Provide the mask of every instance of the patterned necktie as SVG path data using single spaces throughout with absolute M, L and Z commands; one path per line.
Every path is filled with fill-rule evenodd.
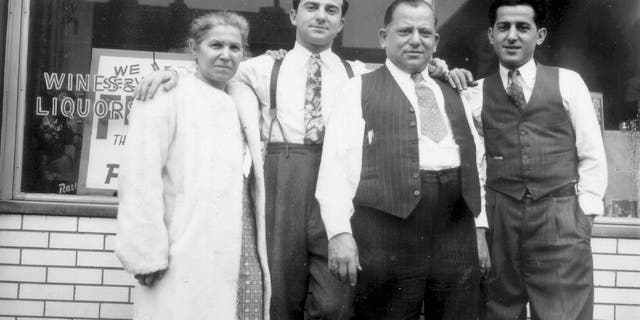
M 512 70 L 508 71 L 509 85 L 507 89 L 507 93 L 511 101 L 521 110 L 523 110 L 526 104 L 526 102 L 520 79 L 520 72 L 517 70 Z
M 421 134 L 436 142 L 440 141 L 446 136 L 447 132 L 442 114 L 437 104 L 434 93 L 431 88 L 428 87 L 426 82 L 421 73 L 415 73 L 411 75 L 411 77 L 415 83 L 415 90 L 417 95 L 421 121 Z
M 304 140 L 304 144 L 314 144 L 323 143 L 324 127 L 321 109 L 321 90 L 322 84 L 320 58 L 320 54 L 313 54 L 309 60 L 308 67 L 304 108 L 305 113 L 304 117 L 306 130 Z

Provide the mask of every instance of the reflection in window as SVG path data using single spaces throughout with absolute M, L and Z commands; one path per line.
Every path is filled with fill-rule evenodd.
M 190 20 L 209 11 L 223 9 L 234 9 L 246 16 L 252 24 L 263 26 L 252 30 L 249 47 L 258 53 L 270 48 L 289 48 L 293 43 L 295 36 L 286 11 L 277 2 L 259 1 L 247 4 L 238 4 L 234 1 L 226 1 L 226 7 L 207 1 L 190 1 L 146 0 L 54 0 L 42 1 L 32 0 L 30 10 L 28 72 L 21 191 L 34 193 L 114 195 L 117 184 L 118 163 L 105 163 L 103 175 L 93 180 L 104 181 L 98 186 L 89 181 L 95 172 L 93 165 L 103 157 L 119 153 L 127 136 L 108 132 L 119 125 L 125 127 L 133 88 L 142 75 L 163 66 L 156 58 L 165 53 L 184 53 L 185 36 Z M 110 74 L 97 74 L 96 51 L 104 55 L 104 49 L 124 50 L 113 54 L 122 61 L 148 53 L 152 62 L 114 65 Z M 95 153 L 98 144 L 112 138 L 112 152 Z M 92 127 L 94 115 L 105 111 L 97 126 Z
M 91 163 L 106 156 L 90 155 L 105 132 L 113 145 L 113 155 L 126 140 L 126 135 L 108 136 L 109 130 L 119 125 L 126 127 L 126 116 L 132 87 L 147 71 L 167 66 L 163 61 L 177 61 L 185 46 L 184 35 L 189 22 L 195 17 L 210 11 L 225 9 L 237 11 L 248 18 L 252 27 L 249 42 L 251 52 L 258 55 L 268 49 L 292 48 L 296 36 L 288 16 L 291 1 L 265 0 L 240 1 L 231 0 L 31 0 L 29 28 L 27 83 L 21 191 L 35 193 L 93 194 L 113 196 L 117 182 L 117 163 L 107 163 L 98 182 L 111 185 L 104 189 L 88 184 Z M 543 46 L 536 51 L 536 59 L 541 63 L 573 69 L 582 75 L 591 91 L 602 97 L 605 129 L 617 129 L 620 122 L 636 116 L 640 97 L 640 1 L 634 0 L 600 0 L 594 1 L 564 0 L 546 2 L 550 6 L 548 21 L 549 35 Z M 478 77 L 483 77 L 496 70 L 497 62 L 487 38 L 489 1 L 456 0 L 452 1 L 436 1 L 440 39 L 437 54 L 448 62 L 448 66 L 468 68 Z M 388 0 L 352 1 L 343 32 L 334 42 L 334 50 L 345 58 L 377 63 L 384 62 L 384 52 L 379 47 L 377 35 Z M 614 216 L 637 216 L 638 185 L 634 179 L 627 180 L 625 191 L 613 190 L 607 204 L 609 213 Z M 118 109 L 96 123 L 84 112 L 88 104 L 94 109 L 97 100 L 119 101 Z M 108 73 L 99 74 L 95 54 L 105 52 L 128 62 L 112 67 Z M 637 163 L 610 163 L 608 167 L 630 173 L 640 162 L 640 150 Z M 626 142 L 620 142 L 620 159 L 630 159 Z M 107 50 L 120 50 L 112 54 Z
M 185 36 L 189 22 L 194 18 L 210 11 L 225 9 L 237 11 L 246 17 L 252 26 L 249 41 L 250 52 L 261 53 L 268 49 L 291 48 L 295 40 L 295 32 L 289 20 L 289 1 L 281 6 L 280 1 L 262 0 L 239 2 L 235 0 L 207 1 L 191 0 L 32 0 L 30 6 L 28 66 L 21 188 L 21 192 L 36 193 L 114 195 L 117 187 L 118 161 L 104 161 L 98 164 L 103 172 L 96 173 L 95 165 L 100 159 L 118 154 L 126 141 L 126 135 L 110 132 L 118 126 L 126 128 L 128 111 L 133 89 L 143 75 L 155 69 L 164 67 L 161 57 L 175 62 L 186 47 Z M 347 51 L 353 54 L 369 52 L 371 48 L 358 51 L 357 45 L 343 50 L 341 35 L 334 41 L 335 51 Z M 106 71 L 97 63 L 106 57 L 117 57 L 121 63 Z M 96 153 L 96 148 L 107 141 L 112 144 L 112 152 Z M 105 116 L 96 121 L 92 118 L 102 111 Z M 382 10 L 387 4 L 382 2 L 376 5 Z

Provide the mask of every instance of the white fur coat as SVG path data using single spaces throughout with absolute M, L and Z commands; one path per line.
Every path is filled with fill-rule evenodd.
M 163 278 L 151 288 L 136 286 L 134 301 L 134 320 L 194 320 L 203 319 L 236 320 L 237 295 L 242 229 L 243 160 L 245 148 L 238 112 L 230 96 L 189 75 L 181 78 L 177 87 L 168 93 L 159 91 L 152 101 L 136 103 L 133 108 L 126 144 L 126 155 L 120 172 L 119 191 L 118 231 L 116 243 L 116 252 L 125 269 L 132 274 L 143 274 L 167 268 Z M 260 147 L 256 143 L 253 131 L 244 126 L 255 173 L 255 184 L 251 187 L 254 194 L 259 254 L 263 272 L 265 310 L 264 315 L 268 319 L 270 295 L 270 280 L 266 257 L 264 205 L 264 184 Z

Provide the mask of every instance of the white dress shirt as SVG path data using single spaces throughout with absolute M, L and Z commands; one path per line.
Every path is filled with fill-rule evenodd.
M 355 77 L 344 84 L 338 96 L 342 97 L 327 124 L 316 194 L 319 203 L 322 217 L 329 239 L 340 233 L 351 233 L 350 218 L 354 211 L 352 202 L 359 184 L 362 166 L 362 147 L 365 124 L 362 114 L 361 94 L 362 86 L 362 77 Z M 460 158 L 459 149 L 451 134 L 451 126 L 446 116 L 442 91 L 425 70 L 422 75 L 427 81 L 428 86 L 434 91 L 438 105 L 446 121 L 448 135 L 438 144 L 419 133 L 419 163 L 422 170 L 438 170 L 460 166 Z M 396 67 L 391 61 L 387 60 L 385 64 L 413 107 L 418 110 L 417 97 L 414 87 L 414 83 L 409 74 Z M 470 112 L 466 111 L 471 132 L 476 142 L 477 163 L 479 167 L 481 195 L 481 215 L 476 220 L 476 225 L 486 227 L 487 225 L 484 207 L 484 171 L 480 166 L 484 152 L 484 145 L 477 145 L 482 142 L 473 124 Z M 419 122 L 419 112 L 414 112 Z
M 287 53 L 282 63 L 279 73 L 276 97 L 278 112 L 278 119 L 284 131 L 287 141 L 291 143 L 303 143 L 306 129 L 304 118 L 304 108 L 308 65 L 312 53 L 297 42 L 293 49 Z M 263 139 L 267 140 L 272 119 L 269 112 L 270 106 L 270 82 L 274 59 L 267 55 L 261 55 L 241 63 L 237 73 L 233 80 L 243 82 L 253 89 L 259 101 L 261 112 L 261 130 Z M 326 121 L 331 111 L 339 100 L 339 96 L 335 94 L 348 78 L 347 72 L 340 58 L 328 48 L 327 50 L 320 52 L 322 78 L 321 103 L 323 117 Z M 363 63 L 349 61 L 355 76 L 359 75 L 367 71 Z M 283 136 L 275 123 L 271 136 L 271 142 L 283 142 Z
M 582 210 L 589 215 L 603 215 L 603 199 L 607 184 L 607 166 L 601 131 L 592 102 L 589 90 L 579 74 L 571 70 L 559 68 L 559 88 L 563 105 L 567 112 L 576 135 L 576 144 L 578 159 L 578 171 L 579 175 L 578 188 L 579 203 Z M 482 134 L 481 121 L 481 116 L 483 101 L 483 79 L 478 81 L 478 86 L 468 89 L 461 93 L 467 109 L 471 111 L 475 121 L 479 126 L 478 131 Z M 527 104 L 532 94 L 536 78 L 536 64 L 533 59 L 518 69 L 520 71 L 523 91 Z M 505 91 L 508 86 L 508 69 L 501 65 L 499 72 Z
M 433 91 L 440 112 L 443 116 L 447 133 L 445 137 L 439 142 L 434 141 L 422 134 L 421 130 L 423 126 L 417 125 L 419 144 L 419 149 L 420 169 L 425 170 L 439 170 L 458 167 L 460 166 L 460 157 L 459 148 L 454 140 L 451 127 L 444 106 L 444 97 L 440 88 L 434 80 L 430 77 L 426 69 L 422 74 L 428 87 Z M 392 76 L 416 111 L 415 114 L 417 123 L 421 123 L 417 94 L 415 90 L 415 82 L 411 78 L 411 74 L 403 71 L 388 60 L 385 64 Z M 438 157 L 428 156 L 438 153 Z

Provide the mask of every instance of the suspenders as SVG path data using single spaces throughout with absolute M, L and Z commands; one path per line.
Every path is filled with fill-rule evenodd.
M 350 64 L 345 60 L 341 58 L 341 61 L 345 68 L 349 79 L 350 79 L 354 77 L 354 73 L 352 68 Z
M 271 74 L 270 83 L 270 108 L 269 112 L 272 120 L 271 121 L 269 129 L 269 134 L 267 138 L 267 144 L 270 143 L 272 134 L 273 124 L 277 121 L 279 129 L 283 138 L 285 145 L 287 157 L 289 153 L 288 150 L 288 141 L 284 133 L 282 126 L 279 121 L 277 116 L 277 112 L 276 97 L 278 77 L 280 68 L 282 64 L 282 60 L 275 60 L 272 70 Z
M 277 116 L 277 106 L 276 97 L 278 81 L 278 77 L 281 66 L 283 60 L 275 60 L 272 70 L 270 80 L 270 108 L 269 112 L 272 120 L 271 121 L 269 129 L 269 135 L 267 138 L 267 144 L 270 143 L 273 125 L 276 120 L 280 131 L 285 145 L 286 152 L 287 158 L 289 153 L 288 150 L 288 142 L 281 124 Z M 354 78 L 354 73 L 352 68 L 350 64 L 345 60 L 341 58 L 341 61 L 347 73 L 349 79 Z

